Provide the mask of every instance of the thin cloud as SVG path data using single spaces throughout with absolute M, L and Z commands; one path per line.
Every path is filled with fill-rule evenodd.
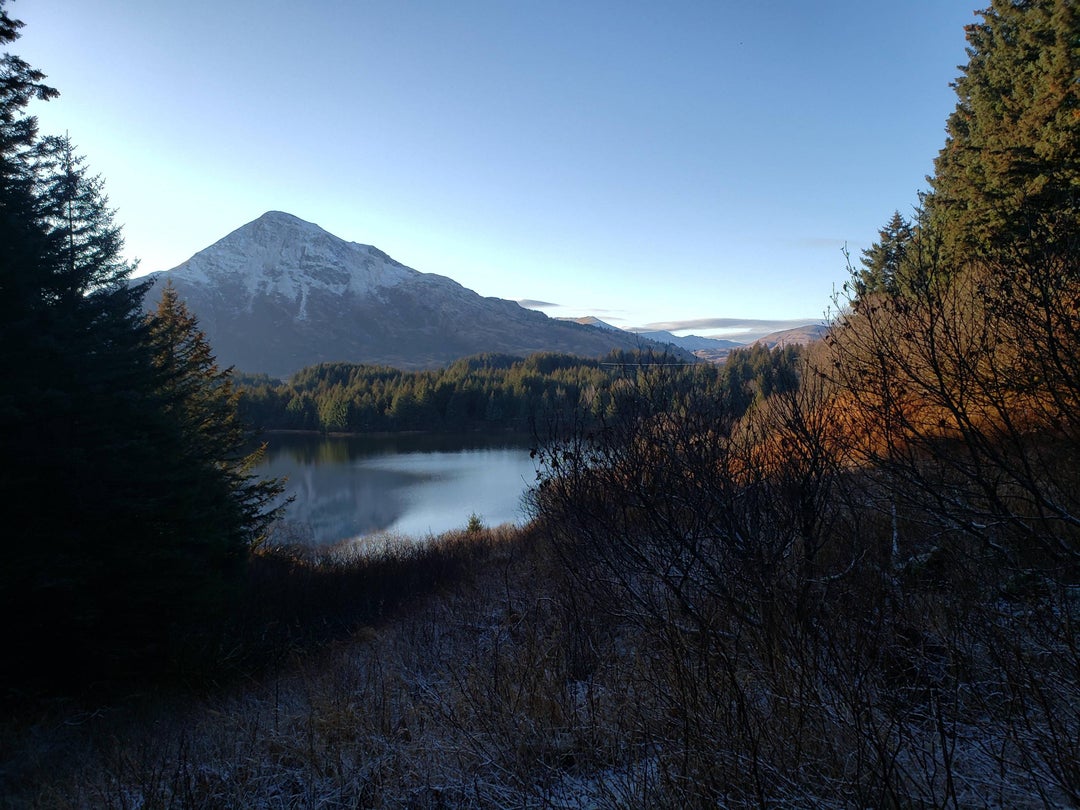
M 584 317 L 594 317 L 608 322 L 619 321 L 626 321 L 625 316 L 614 314 L 625 311 L 620 309 L 588 308 L 581 308 L 550 302 L 532 299 L 520 299 L 515 302 L 523 307 L 533 309 L 556 309 L 567 310 L 581 314 L 569 314 L 563 313 L 558 316 L 565 320 L 574 320 Z
M 636 328 L 632 331 L 663 331 L 676 332 L 690 330 L 721 330 L 733 332 L 771 332 L 813 324 L 820 323 L 821 318 L 791 319 L 703 318 L 650 323 Z

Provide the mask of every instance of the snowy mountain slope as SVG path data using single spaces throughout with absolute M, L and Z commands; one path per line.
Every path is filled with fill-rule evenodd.
M 421 274 L 402 265 L 375 248 L 338 239 L 315 225 L 283 212 L 269 212 L 258 219 L 238 229 L 208 248 L 204 249 L 169 273 L 175 284 L 212 287 L 229 286 L 249 309 L 256 296 L 271 295 L 299 302 L 302 318 L 305 298 L 312 291 L 340 295 L 366 295 L 382 288 L 392 287 Z
M 552 319 L 507 300 L 482 297 L 449 278 L 410 269 L 375 248 L 343 240 L 310 223 L 283 212 L 269 212 L 201 251 L 175 269 L 153 274 L 153 285 L 145 298 L 147 310 L 156 306 L 161 286 L 170 280 L 199 321 L 222 365 L 284 377 L 314 363 L 341 361 L 391 365 L 407 369 L 439 367 L 464 356 L 486 352 L 526 355 L 544 350 L 599 357 L 613 349 L 660 348 L 655 344 L 629 333 L 611 332 Z

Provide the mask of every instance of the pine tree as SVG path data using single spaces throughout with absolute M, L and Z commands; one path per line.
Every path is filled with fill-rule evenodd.
M 41 654 L 41 638 L 51 641 L 50 653 L 75 657 L 107 611 L 99 579 L 118 552 L 116 539 L 124 534 L 124 521 L 137 519 L 145 501 L 116 483 L 132 481 L 137 448 L 153 446 L 132 441 L 155 411 L 143 407 L 151 390 L 149 356 L 141 347 L 137 294 L 124 285 L 130 268 L 119 259 L 120 242 L 98 182 L 89 180 L 67 141 L 38 140 L 36 120 L 24 112 L 32 99 L 47 100 L 57 93 L 42 83 L 44 75 L 8 53 L 0 62 L 0 488 L 6 501 L 5 565 L 0 576 L 0 610 L 21 620 L 10 623 L 8 666 L 27 668 L 30 659 L 47 669 L 50 656 Z M 7 16 L 0 1 L 0 41 L 13 42 L 21 24 Z M 103 252 L 91 257 L 84 248 L 97 239 Z M 19 656 L 31 649 L 38 653 L 32 658 Z
M 266 529 L 277 513 L 269 506 L 283 491 L 278 482 L 258 479 L 250 473 L 262 456 L 262 448 L 251 450 L 251 433 L 239 416 L 239 394 L 233 386 L 231 369 L 219 369 L 209 344 L 197 321 L 170 283 L 163 290 L 157 309 L 148 319 L 155 368 L 161 376 L 159 390 L 164 396 L 165 413 L 180 425 L 185 439 L 185 455 L 199 467 L 199 476 L 228 494 L 224 507 L 201 531 L 202 536 L 219 535 L 225 555 L 241 558 L 263 540 Z
M 157 470 L 178 443 L 179 431 L 163 414 L 140 311 L 139 291 L 126 283 L 132 268 L 119 257 L 122 243 L 97 179 L 88 176 L 67 139 L 43 140 L 24 151 L 26 186 L 9 186 L 1 192 L 29 193 L 33 205 L 18 212 L 23 240 L 4 260 L 0 278 L 18 278 L 18 285 L 3 296 L 14 317 L 1 325 L 3 423 L 0 427 L 3 489 L 10 501 L 7 564 L 2 582 L 3 610 L 25 616 L 13 634 L 13 648 L 33 655 L 16 662 L 25 667 L 29 660 L 60 678 L 68 668 L 56 660 L 95 661 L 105 669 L 132 652 L 154 645 L 157 611 L 154 572 L 161 569 L 147 559 L 168 493 Z
M 1075 234 L 1080 204 L 1080 13 L 1074 0 L 994 0 L 980 22 L 966 27 L 968 63 L 954 85 L 959 101 L 947 124 L 948 138 L 935 163 L 932 190 L 926 201 L 933 225 L 940 230 L 953 259 L 978 256 L 1039 234 L 1039 238 L 1066 238 L 1062 231 Z
M 904 273 L 903 268 L 907 252 L 913 238 L 913 229 L 911 224 L 896 210 L 888 224 L 879 231 L 879 241 L 863 252 L 861 261 L 862 267 L 853 277 L 856 297 L 862 299 L 869 295 L 881 292 L 894 295 L 898 290 Z
M 46 100 L 58 96 L 58 91 L 44 84 L 45 75 L 41 71 L 33 69 L 23 59 L 5 52 L 0 59 L 0 175 L 4 190 L 9 192 L 13 188 L 21 188 L 25 192 L 30 181 L 21 158 L 34 144 L 37 133 L 37 119 L 25 114 L 25 107 L 33 100 Z M 4 9 L 7 0 L 0 0 L 0 44 L 6 45 L 18 39 L 22 22 L 11 18 Z
M 35 180 L 29 156 L 37 140 L 37 120 L 24 112 L 31 100 L 45 100 L 57 96 L 57 91 L 43 83 L 45 76 L 12 54 L 4 53 L 0 60 L 0 326 L 6 339 L 16 346 L 31 338 L 37 331 L 36 318 L 40 308 L 41 294 L 37 284 L 47 247 L 48 237 L 36 218 Z M 0 43 L 5 45 L 16 40 L 22 23 L 9 17 L 4 8 L 7 0 L 0 0 Z M 0 381 L 11 380 L 24 361 L 11 352 L 4 352 L 0 357 Z M 0 388 L 0 416 L 15 408 L 6 390 Z
M 42 83 L 43 75 L 7 54 L 0 63 L 0 488 L 5 500 L 4 564 L 0 569 L 0 610 L 8 619 L 0 683 L 36 684 L 129 672 L 166 659 L 221 617 L 250 545 L 264 529 L 273 487 L 249 479 L 233 394 L 227 376 L 217 370 L 194 321 L 176 303 L 150 324 L 142 313 L 143 285 L 130 282 L 134 266 L 122 259 L 123 242 L 99 178 L 90 175 L 69 138 L 38 138 L 35 120 L 24 113 L 28 102 L 56 95 Z M 0 41 L 12 42 L 20 25 L 5 14 L 0 0 Z

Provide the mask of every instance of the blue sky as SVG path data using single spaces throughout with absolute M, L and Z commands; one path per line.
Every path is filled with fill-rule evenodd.
M 909 215 L 944 139 L 944 121 L 956 102 L 949 85 L 965 60 L 963 26 L 974 21 L 975 0 L 688 2 L 313 0 L 228 0 L 163 3 L 144 0 L 16 0 L 8 11 L 27 25 L 10 50 L 46 72 L 62 97 L 34 107 L 44 133 L 68 131 L 94 172 L 101 172 L 132 256 L 145 272 L 170 268 L 267 210 L 285 210 L 352 241 L 373 244 L 414 269 L 446 275 L 484 295 L 552 304 L 543 310 L 559 317 L 591 314 L 626 328 L 654 326 L 739 338 L 739 321 L 820 319 L 847 275 L 842 246 L 857 257 L 896 208 Z

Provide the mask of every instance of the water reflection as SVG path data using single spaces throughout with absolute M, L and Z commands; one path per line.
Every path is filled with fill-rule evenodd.
M 292 538 L 323 545 L 387 530 L 418 537 L 464 527 L 471 513 L 479 514 L 487 525 L 523 522 L 522 496 L 535 479 L 535 466 L 529 455 L 529 441 L 522 437 L 431 435 L 333 438 L 301 435 L 271 435 L 267 457 L 259 473 L 288 478 L 286 494 L 295 498 L 285 511 Z

